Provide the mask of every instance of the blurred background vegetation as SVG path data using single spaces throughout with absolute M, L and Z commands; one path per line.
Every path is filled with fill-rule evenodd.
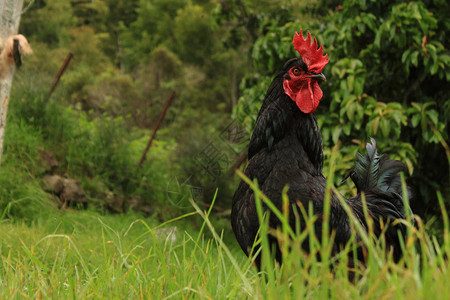
M 448 120 L 450 116 L 450 7 L 446 0 L 413 1 L 329 0 L 300 1 L 212 0 L 112 0 L 81 1 L 35 0 L 21 20 L 20 30 L 29 40 L 35 55 L 25 58 L 24 66 L 16 71 L 8 116 L 4 155 L 0 171 L 0 211 L 3 218 L 19 217 L 29 221 L 42 210 L 57 209 L 61 200 L 45 190 L 44 176 L 54 174 L 77 180 L 85 192 L 89 209 L 119 213 L 133 209 L 165 219 L 173 217 L 189 207 L 187 198 L 191 196 L 207 207 L 218 187 L 217 209 L 226 216 L 237 181 L 231 170 L 240 163 L 266 89 L 284 61 L 296 55 L 291 43 L 293 34 L 301 28 L 312 31 L 331 59 L 324 72 L 329 81 L 322 85 L 324 96 L 316 112 L 324 140 L 326 160 L 333 145 L 340 144 L 336 178 L 337 185 L 354 163 L 356 152 L 362 151 L 369 137 L 376 138 L 380 151 L 406 163 L 410 172 L 409 183 L 414 194 L 412 204 L 414 212 L 424 217 L 439 216 L 440 211 L 435 191 L 441 190 L 450 207 Z M 167 98 L 174 89 L 177 95 L 141 168 L 138 163 Z M 54 94 L 49 99 L 47 95 L 56 74 L 69 52 L 75 55 Z M 356 192 L 348 182 L 338 188 L 348 195 Z M 45 155 L 53 157 L 57 164 L 49 167 Z

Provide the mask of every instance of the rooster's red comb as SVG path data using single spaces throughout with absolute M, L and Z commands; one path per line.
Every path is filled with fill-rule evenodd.
M 295 48 L 300 54 L 304 63 L 307 65 L 309 71 L 317 73 L 321 73 L 325 66 L 329 61 L 327 57 L 328 55 L 323 56 L 323 49 L 321 45 L 319 49 L 315 36 L 311 45 L 311 35 L 308 30 L 307 35 L 306 41 L 303 37 L 302 29 L 300 29 L 300 34 L 297 33 L 294 35 L 293 42 Z

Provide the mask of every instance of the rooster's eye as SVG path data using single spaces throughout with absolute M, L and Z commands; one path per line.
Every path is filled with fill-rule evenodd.
M 293 74 L 297 76 L 301 74 L 301 70 L 299 68 L 295 68 L 292 70 Z

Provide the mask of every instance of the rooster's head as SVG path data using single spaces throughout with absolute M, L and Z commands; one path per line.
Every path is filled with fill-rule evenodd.
M 313 113 L 316 109 L 323 95 L 323 93 L 319 86 L 318 82 L 326 80 L 325 76 L 321 73 L 326 64 L 329 62 L 327 55 L 323 56 L 323 50 L 321 45 L 318 49 L 316 38 L 311 44 L 311 35 L 308 30 L 306 41 L 303 37 L 302 29 L 300 34 L 296 33 L 293 39 L 294 48 L 300 53 L 301 58 L 295 58 L 287 61 L 283 69 L 286 71 L 284 75 L 283 86 L 285 92 L 297 105 L 302 112 L 307 113 Z

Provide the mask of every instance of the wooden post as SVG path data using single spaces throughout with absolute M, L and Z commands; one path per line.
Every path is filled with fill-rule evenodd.
M 62 66 L 57 74 L 52 86 L 47 96 L 48 100 L 50 98 L 60 79 L 62 75 L 66 69 L 73 55 L 72 53 L 69 53 L 64 62 Z
M 175 96 L 175 91 L 172 91 L 165 105 L 158 121 L 154 129 L 152 134 L 139 162 L 138 166 L 141 167 L 146 158 L 146 155 L 152 144 L 153 140 L 154 139 L 159 128 L 165 116 L 167 111 L 170 106 L 172 101 Z
M 3 49 L 4 42 L 6 38 L 17 33 L 20 21 L 20 17 L 22 12 L 23 0 L 0 0 L 0 47 Z M 15 66 L 11 65 L 2 78 L 0 78 L 0 163 L 3 151 L 3 143 L 5 134 L 7 110 L 8 108 L 10 93 L 12 82 Z

